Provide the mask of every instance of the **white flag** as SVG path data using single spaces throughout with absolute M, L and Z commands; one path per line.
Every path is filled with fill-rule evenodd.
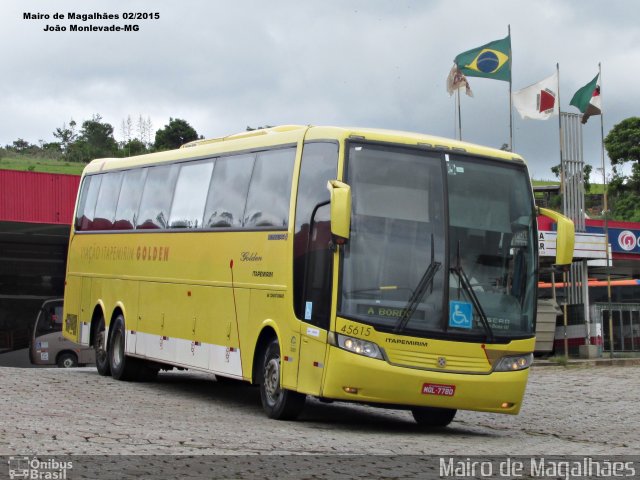
M 474 97 L 467 79 L 465 75 L 460 71 L 456 65 L 454 65 L 451 70 L 447 78 L 447 91 L 451 97 L 455 91 L 464 88 L 467 96 Z
M 559 107 L 557 99 L 558 91 L 558 75 L 556 71 L 552 76 L 530 86 L 517 91 L 513 93 L 513 102 L 516 109 L 523 119 L 527 118 L 532 119 L 545 120 L 552 116 L 559 114 Z

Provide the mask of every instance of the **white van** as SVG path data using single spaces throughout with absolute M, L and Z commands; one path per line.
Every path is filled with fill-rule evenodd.
M 44 301 L 37 316 L 30 339 L 29 354 L 31 363 L 37 365 L 57 365 L 62 368 L 70 368 L 95 363 L 95 356 L 93 348 L 81 346 L 70 341 L 63 337 L 62 332 L 63 310 L 63 299 L 53 299 Z

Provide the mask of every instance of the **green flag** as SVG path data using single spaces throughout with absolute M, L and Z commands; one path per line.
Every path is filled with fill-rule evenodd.
M 600 88 L 598 84 L 599 73 L 592 81 L 578 90 L 571 99 L 570 104 L 578 108 L 583 114 L 582 123 L 586 123 L 587 119 L 592 115 L 597 115 L 601 114 Z
M 467 76 L 473 76 L 505 81 L 511 81 L 511 50 L 510 35 L 503 39 L 494 41 L 477 48 L 462 53 L 455 57 L 454 62 L 462 73 Z

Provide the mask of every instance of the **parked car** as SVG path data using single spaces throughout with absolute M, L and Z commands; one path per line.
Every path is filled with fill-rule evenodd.
M 70 368 L 95 363 L 95 354 L 92 348 L 79 345 L 68 340 L 62 335 L 62 327 L 63 299 L 51 299 L 45 301 L 40 308 L 33 327 L 29 348 L 29 355 L 31 363 L 37 365 L 57 365 L 62 368 Z

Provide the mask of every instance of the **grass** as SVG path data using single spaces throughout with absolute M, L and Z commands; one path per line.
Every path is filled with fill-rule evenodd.
M 532 179 L 532 185 L 535 186 L 557 185 L 561 184 L 560 183 L 559 181 L 547 180 L 538 180 Z
M 602 195 L 604 190 L 604 185 L 592 183 L 590 186 L 589 192 L 585 192 L 590 195 Z M 532 179 L 532 185 L 535 186 L 560 185 L 560 182 L 556 180 L 538 180 Z
M 0 158 L 0 170 L 8 170 L 31 171 L 46 173 L 57 173 L 75 175 L 80 175 L 86 164 L 78 163 L 74 163 L 58 160 L 40 158 L 36 157 L 22 156 L 8 156 Z
M 548 360 L 549 361 L 566 367 L 568 365 L 568 361 L 566 357 L 563 355 L 554 355 L 556 356 L 549 357 Z

